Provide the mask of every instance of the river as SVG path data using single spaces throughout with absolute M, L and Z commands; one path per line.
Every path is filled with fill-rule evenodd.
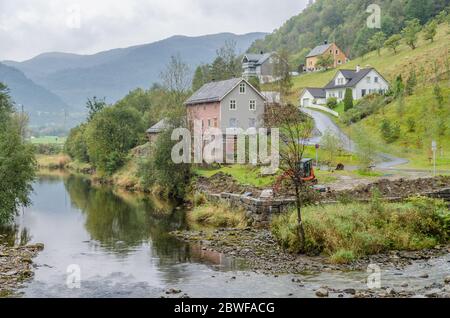
M 0 233 L 6 234 L 10 244 L 45 243 L 45 248 L 35 260 L 35 277 L 20 290 L 24 297 L 157 297 L 166 296 L 165 291 L 172 288 L 181 290 L 182 294 L 168 295 L 175 298 L 185 294 L 194 297 L 314 297 L 316 288 L 325 285 L 338 289 L 352 288 L 364 290 L 368 273 L 324 273 L 314 276 L 297 276 L 302 282 L 302 286 L 292 281 L 293 275 L 276 277 L 254 273 L 246 269 L 243 263 L 181 242 L 169 235 L 170 231 L 186 229 L 185 212 L 155 198 L 116 192 L 110 187 L 92 186 L 88 180 L 80 177 L 61 175 L 57 176 L 41 176 L 35 184 L 32 196 L 32 205 L 21 212 L 14 226 L 1 229 Z M 383 273 L 385 280 L 394 287 L 407 280 L 411 286 L 421 287 L 442 280 L 442 276 L 449 271 L 449 255 L 442 258 L 417 264 L 403 271 L 390 270 Z M 433 273 L 428 280 L 419 279 L 416 274 L 424 270 Z M 80 281 L 80 284 L 66 284 Z

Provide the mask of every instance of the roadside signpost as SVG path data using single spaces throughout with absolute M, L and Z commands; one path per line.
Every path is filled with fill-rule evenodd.
M 433 160 L 433 174 L 435 178 L 436 176 L 436 159 L 437 147 L 437 143 L 436 141 L 432 141 Z

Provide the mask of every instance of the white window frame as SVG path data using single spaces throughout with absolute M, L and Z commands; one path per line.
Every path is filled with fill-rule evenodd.
M 230 100 L 230 102 L 229 109 L 232 110 L 236 110 L 237 108 L 236 100 Z
M 369 83 L 371 83 L 371 78 L 372 77 L 368 76 L 366 78 L 367 83 L 371 84 Z
M 375 78 L 374 76 L 374 81 L 375 83 L 379 83 L 379 78 L 377 75 Z
M 239 93 L 242 95 L 246 94 L 246 84 L 244 83 L 240 83 L 239 88 Z
M 256 100 L 250 100 L 249 103 L 249 110 L 252 111 L 256 111 Z

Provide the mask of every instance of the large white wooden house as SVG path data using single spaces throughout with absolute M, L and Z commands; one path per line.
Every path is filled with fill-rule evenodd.
M 351 89 L 353 94 L 353 99 L 358 100 L 367 95 L 376 93 L 385 94 L 389 89 L 389 82 L 374 68 L 368 68 L 362 69 L 358 66 L 355 70 L 339 70 L 331 81 L 323 88 L 307 88 L 302 91 L 300 98 L 300 103 L 302 107 L 307 107 L 313 105 L 322 105 L 326 104 L 326 100 L 332 97 L 336 97 L 339 102 L 344 99 L 346 89 Z

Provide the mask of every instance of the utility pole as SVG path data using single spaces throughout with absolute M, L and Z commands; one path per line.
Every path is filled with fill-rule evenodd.
M 320 147 L 320 145 L 318 144 L 315 145 L 316 153 L 316 167 L 319 167 L 319 164 L 318 151 Z

